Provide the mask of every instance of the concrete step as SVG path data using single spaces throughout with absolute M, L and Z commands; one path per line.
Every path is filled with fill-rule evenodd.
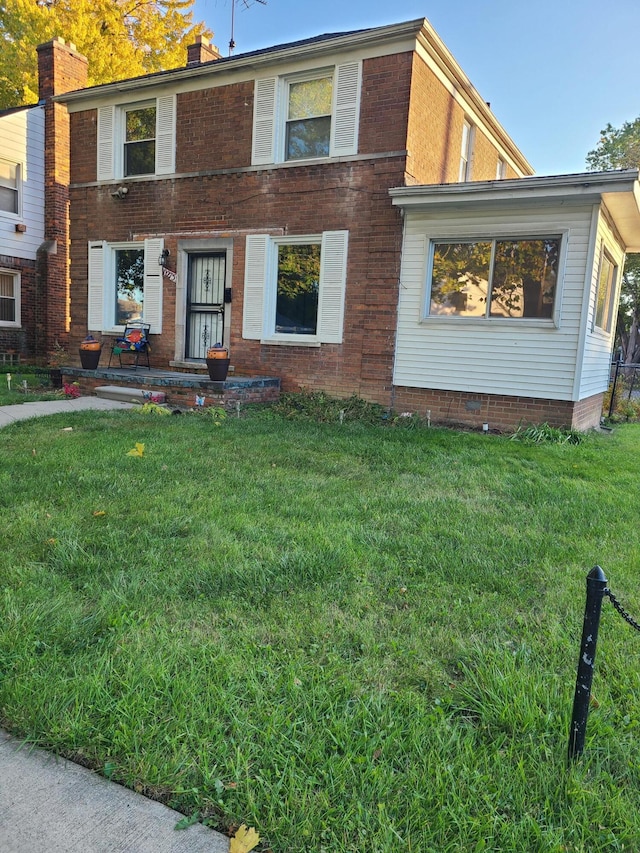
M 151 401 L 157 403 L 164 403 L 167 395 L 163 392 L 152 391 L 138 388 L 111 385 L 109 386 L 100 386 L 95 389 L 96 395 L 101 398 L 141 404 Z

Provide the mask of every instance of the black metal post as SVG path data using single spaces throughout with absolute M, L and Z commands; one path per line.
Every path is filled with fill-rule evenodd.
M 602 602 L 607 585 L 607 579 L 601 567 L 597 565 L 589 573 L 586 580 L 587 592 L 582 636 L 569 738 L 568 757 L 571 762 L 583 753 L 596 653 L 596 647 Z
M 615 398 L 620 367 L 621 361 L 619 357 L 618 357 L 615 363 L 615 369 L 613 385 L 611 393 L 610 404 L 609 406 L 608 417 L 611 418 L 615 405 Z

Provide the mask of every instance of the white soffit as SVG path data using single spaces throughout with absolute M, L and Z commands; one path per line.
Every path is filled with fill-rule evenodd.
M 489 208 L 506 207 L 515 203 L 537 205 L 541 203 L 604 203 L 623 242 L 626 252 L 640 252 L 640 189 L 638 169 L 600 172 L 451 184 L 421 185 L 393 188 L 389 190 L 393 204 L 408 211 L 432 209 L 436 206 L 455 206 L 460 209 L 468 206 Z

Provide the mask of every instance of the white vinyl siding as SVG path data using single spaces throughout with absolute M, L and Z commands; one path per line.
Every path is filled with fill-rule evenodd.
M 348 244 L 348 231 L 323 232 L 320 239 L 321 247 L 320 278 L 318 300 L 318 320 L 317 335 L 275 334 L 275 299 L 278 243 L 296 242 L 303 244 L 307 238 L 270 238 L 264 235 L 248 235 L 246 242 L 244 302 L 243 307 L 243 337 L 247 339 L 257 339 L 267 343 L 286 343 L 292 345 L 305 345 L 323 343 L 341 343 L 343 336 L 343 323 Z M 309 237 L 307 242 L 318 242 L 318 238 Z
M 16 165 L 18 174 L 18 213 L 0 210 L 0 254 L 11 257 L 35 260 L 38 250 L 44 239 L 44 107 L 37 106 L 17 110 L 0 117 L 0 159 Z M 22 233 L 16 232 L 16 223 L 24 224 L 27 230 Z
M 104 241 L 93 241 L 88 243 L 88 283 L 87 300 L 88 332 L 108 332 L 121 331 L 122 327 L 116 326 L 114 322 L 115 298 L 115 282 L 114 249 L 128 245 L 132 247 L 139 246 L 144 248 L 144 287 L 143 320 L 151 324 L 150 334 L 160 334 L 162 330 L 163 287 L 162 272 L 158 260 L 165 242 L 161 239 L 147 239 L 144 243 L 128 244 L 110 244 Z
M 285 162 L 285 124 L 288 105 L 287 84 L 289 78 L 283 76 L 258 79 L 255 81 L 252 150 L 252 165 L 264 165 Z M 360 61 L 338 64 L 333 71 L 333 93 L 329 158 L 357 154 L 362 65 Z M 304 75 L 296 75 L 295 79 L 305 79 Z M 308 79 L 315 78 L 312 73 Z
M 102 181 L 123 179 L 124 174 L 124 158 L 123 154 L 125 126 L 124 121 L 124 107 L 138 106 L 137 104 L 124 104 L 120 107 L 112 105 L 98 108 L 97 153 L 97 180 Z M 156 112 L 155 175 L 166 175 L 175 173 L 176 119 L 176 95 L 158 97 L 151 102 L 141 102 L 139 106 L 154 105 Z
M 539 209 L 513 208 L 503 212 L 479 210 L 456 214 L 432 214 L 409 210 L 406 214 L 398 313 L 398 329 L 394 383 L 400 386 L 571 400 L 578 357 L 585 274 L 590 238 L 591 204 Z M 430 240 L 535 235 L 560 234 L 562 241 L 554 320 L 489 318 L 423 317 L 427 290 L 427 262 Z

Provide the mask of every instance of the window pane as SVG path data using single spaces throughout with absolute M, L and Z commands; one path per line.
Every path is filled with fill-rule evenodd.
M 606 331 L 610 331 L 611 324 L 610 309 L 611 299 L 613 294 L 614 266 L 608 255 L 603 255 L 598 280 L 598 287 L 596 305 L 595 325 Z
M 551 318 L 553 313 L 554 300 L 556 288 L 560 239 L 540 239 L 538 240 L 496 240 L 494 268 L 493 272 L 490 316 L 498 317 Z
M 142 142 L 131 143 L 125 144 L 125 176 L 152 174 L 155 172 L 155 140 Z
M 276 311 L 276 332 L 307 335 L 315 335 L 317 328 L 317 319 L 321 248 L 319 244 L 308 245 L 278 245 L 278 265 Z
M 125 325 L 130 321 L 143 320 L 144 264 L 144 251 L 140 249 L 116 250 L 116 292 L 115 325 Z
M 0 322 L 15 322 L 15 299 L 7 299 L 0 296 Z
M 18 213 L 18 195 L 17 191 L 0 186 L 0 210 L 12 213 Z
M 18 169 L 17 164 L 6 162 L 8 161 L 0 161 L 0 184 L 6 187 L 10 187 L 17 188 L 17 173 Z
M 126 111 L 126 142 L 138 141 L 155 139 L 156 110 L 154 106 L 145 108 Z
M 288 120 L 304 119 L 322 116 L 330 116 L 332 108 L 332 77 L 318 79 L 289 84 L 289 105 Z
M 329 155 L 330 130 L 331 120 L 329 116 L 324 118 L 310 119 L 303 121 L 290 122 L 287 126 L 286 155 L 286 160 L 320 157 L 325 157 Z
M 492 242 L 479 242 L 477 243 L 446 243 L 434 245 L 433 271 L 431 285 L 430 314 L 444 316 L 486 317 L 487 296 Z

